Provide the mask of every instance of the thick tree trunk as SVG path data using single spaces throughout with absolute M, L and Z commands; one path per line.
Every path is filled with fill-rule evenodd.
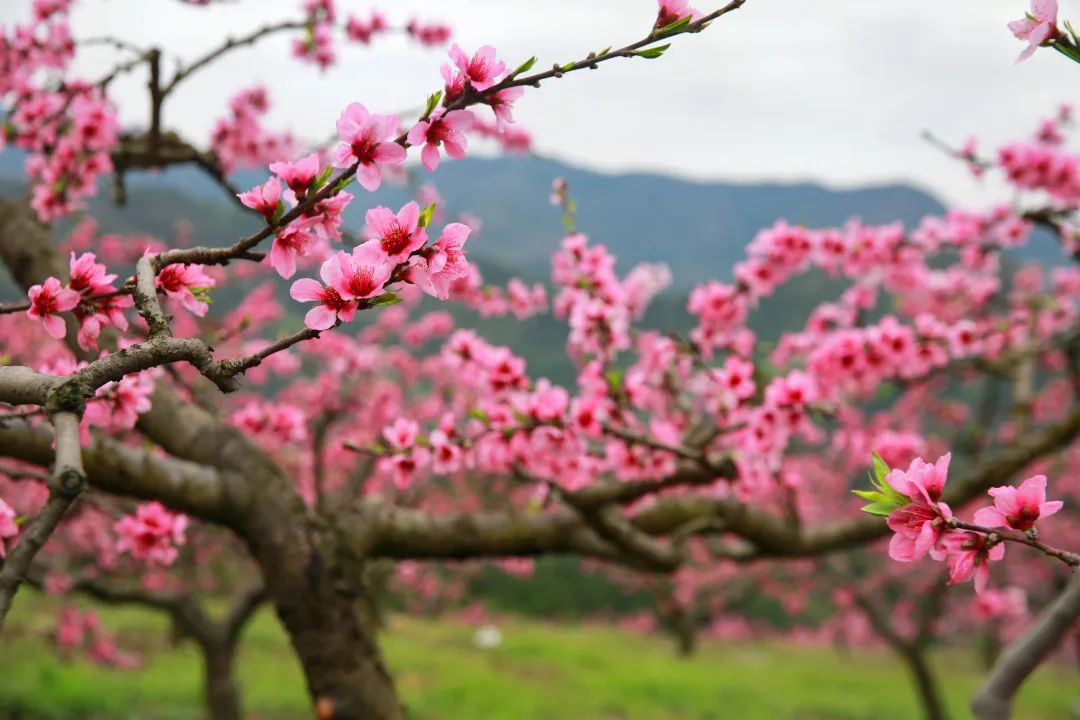
M 319 720 L 403 720 L 405 715 L 376 641 L 376 627 L 360 612 L 358 599 L 364 594 L 363 559 L 352 552 L 350 539 L 313 514 L 294 492 L 274 492 L 269 489 L 255 500 L 243 524 L 242 533 L 262 570 L 270 598 L 301 662 Z
M 201 645 L 204 670 L 204 700 L 207 717 L 211 720 L 243 720 L 244 716 L 241 707 L 241 699 L 235 677 L 235 656 L 236 646 L 227 642 Z
M 693 612 L 688 609 L 679 609 L 674 618 L 674 629 L 677 646 L 677 654 L 683 658 L 690 658 L 696 653 L 697 645 L 697 631 Z
M 924 649 L 916 646 L 909 646 L 899 650 L 899 654 L 904 660 L 915 682 L 922 707 L 925 720 L 948 720 L 948 712 L 944 703 L 937 678 L 930 665 Z

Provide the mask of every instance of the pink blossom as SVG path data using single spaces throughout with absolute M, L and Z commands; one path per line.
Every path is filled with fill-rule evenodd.
M 512 87 L 500 90 L 494 93 L 490 93 L 485 96 L 483 102 L 491 107 L 497 122 L 496 126 L 499 130 L 506 131 L 505 126 L 514 122 L 512 112 L 513 104 L 523 96 L 525 91 L 523 87 Z
M 361 103 L 351 103 L 343 112 L 337 122 L 338 135 L 342 142 L 333 153 L 332 160 L 333 167 L 346 168 L 358 162 L 357 178 L 361 186 L 370 191 L 376 191 L 381 183 L 381 166 L 401 163 L 406 157 L 406 149 L 392 140 L 397 130 L 397 116 L 370 114 Z
M 291 223 L 277 230 L 270 254 L 270 264 L 282 278 L 289 279 L 296 273 L 296 258 L 306 256 L 318 239 L 312 231 L 314 221 L 305 218 Z
M 445 301 L 449 296 L 451 283 L 469 273 L 469 267 L 464 250 L 464 245 L 470 235 L 470 228 L 460 223 L 451 223 L 446 226 L 438 240 L 429 248 L 425 248 L 419 255 L 412 258 L 406 279 L 417 286 L 426 293 Z
M 1008 27 L 1018 39 L 1027 41 L 1029 45 L 1018 57 L 1017 62 L 1021 62 L 1027 59 L 1045 42 L 1055 39 L 1059 32 L 1057 25 L 1058 4 L 1057 0 L 1032 0 L 1030 12 L 1024 18 L 1010 22 Z
M 362 300 L 370 298 L 381 293 L 390 277 L 393 268 L 380 257 L 361 246 L 353 250 L 352 254 L 341 252 L 324 263 L 321 275 L 324 281 L 338 292 L 342 298 L 349 300 Z
M 1043 474 L 1024 479 L 1019 488 L 1004 486 L 991 488 L 987 491 L 994 499 L 994 506 L 981 509 L 975 512 L 974 520 L 976 524 L 990 528 L 1006 526 L 1024 532 L 1034 529 L 1036 521 L 1054 514 L 1064 506 L 1062 501 L 1047 501 L 1045 492 L 1047 479 Z
M 116 278 L 116 274 L 108 274 L 106 266 L 96 262 L 96 256 L 92 253 L 84 253 L 77 257 L 73 251 L 70 256 L 68 287 L 77 292 L 92 295 L 108 292 L 114 290 L 111 284 Z
M 367 248 L 366 252 L 370 252 L 384 257 L 386 262 L 395 265 L 406 261 L 411 254 L 422 247 L 428 240 L 425 229 L 419 226 L 420 208 L 416 202 L 408 202 L 396 215 L 388 208 L 380 206 L 367 211 L 365 218 L 369 232 L 375 238 L 360 246 Z
M 16 514 L 13 508 L 0 498 L 0 558 L 6 558 L 5 541 L 16 537 L 20 531 L 15 521 Z
M 215 280 L 207 275 L 202 265 L 190 264 L 173 264 L 165 267 L 158 274 L 156 280 L 156 287 L 164 291 L 166 297 L 179 302 L 181 306 L 198 317 L 203 317 L 207 313 L 209 302 L 205 294 L 206 290 L 216 285 Z
M 422 145 L 421 158 L 424 165 L 429 171 L 436 171 L 440 161 L 439 145 L 445 148 L 447 155 L 453 158 L 463 158 L 465 154 L 467 139 L 463 131 L 470 127 L 473 121 L 473 114 L 467 110 L 457 110 L 447 113 L 440 109 L 432 113 L 429 119 L 419 121 L 409 132 L 407 138 L 409 143 L 415 146 Z
M 989 577 L 989 562 L 1002 560 L 1005 552 L 1004 542 L 991 545 L 986 534 L 963 531 L 949 533 L 942 542 L 948 555 L 948 562 L 950 574 L 949 584 L 957 584 L 973 579 L 976 592 L 981 594 L 986 588 Z
M 431 22 L 423 24 L 413 18 L 407 24 L 406 29 L 408 34 L 423 45 L 428 47 L 442 45 L 449 41 L 452 33 L 451 27 L 447 24 L 436 22 Z
M 659 11 L 655 26 L 657 28 L 663 28 L 684 18 L 689 17 L 695 20 L 701 17 L 701 12 L 689 6 L 689 0 L 658 0 Z
M 278 162 L 270 163 L 269 168 L 270 172 L 275 173 L 296 194 L 298 199 L 302 199 L 318 175 L 320 170 L 319 153 L 313 153 L 295 162 Z
M 921 458 L 914 458 L 906 472 L 898 469 L 891 470 L 886 477 L 886 482 L 897 491 L 911 499 L 912 502 L 919 502 L 927 504 L 936 503 L 940 498 L 947 479 L 948 469 L 951 458 L 951 453 L 947 453 L 939 458 L 933 465 L 927 463 Z
M 944 559 L 943 539 L 949 530 L 945 522 L 952 514 L 948 505 L 939 501 L 946 479 L 951 454 L 945 454 L 933 466 L 919 458 L 914 459 L 906 472 L 898 469 L 891 470 L 886 476 L 885 482 L 898 492 L 910 498 L 912 502 L 893 511 L 887 519 L 888 526 L 895 533 L 890 542 L 889 554 L 892 559 L 902 562 L 908 562 L 922 558 L 929 553 L 934 559 Z
M 506 69 L 506 64 L 496 59 L 496 51 L 491 45 L 482 46 L 471 58 L 455 43 L 450 48 L 449 55 L 456 66 L 476 91 L 483 91 L 497 84 Z
M 271 177 L 264 184 L 246 192 L 237 195 L 243 205 L 261 213 L 268 222 L 272 220 L 276 212 L 281 196 L 282 189 L 280 180 L 276 177 Z
M 118 552 L 129 552 L 137 559 L 146 559 L 150 564 L 171 565 L 178 557 L 177 546 L 185 544 L 188 521 L 187 516 L 169 511 L 160 503 L 155 501 L 139 505 L 134 515 L 126 515 L 115 524 L 114 528 L 119 536 L 116 548 Z
M 346 34 L 351 40 L 365 44 L 369 44 L 372 38 L 375 34 L 385 32 L 388 26 L 384 16 L 379 11 L 373 11 L 369 20 L 365 21 L 355 16 L 350 15 L 346 24 Z
M 46 332 L 55 339 L 62 339 L 66 334 L 66 326 L 59 313 L 73 310 L 78 305 L 80 298 L 79 293 L 68 288 L 62 287 L 58 279 L 54 277 L 48 277 L 43 284 L 34 285 L 29 289 L 28 294 L 31 306 L 27 311 L 27 315 L 40 321 Z
M 388 272 L 384 275 L 384 265 L 359 265 L 357 261 L 343 251 L 323 262 L 319 273 L 325 285 L 313 279 L 305 278 L 295 281 L 290 289 L 290 296 L 297 301 L 318 303 L 305 316 L 305 324 L 309 329 L 321 331 L 328 329 L 338 322 L 350 322 L 355 316 L 359 305 L 352 298 L 342 296 L 362 290 L 374 295 L 381 287 L 379 280 L 385 282 Z

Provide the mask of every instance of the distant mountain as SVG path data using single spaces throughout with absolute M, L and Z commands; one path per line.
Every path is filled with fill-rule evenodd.
M 607 244 L 618 257 L 623 271 L 641 261 L 668 263 L 672 270 L 676 287 L 657 300 L 647 319 L 648 326 L 683 331 L 691 325 L 684 309 L 686 290 L 707 278 L 727 279 L 754 234 L 781 218 L 812 227 L 840 225 L 855 216 L 870 224 L 899 220 L 912 227 L 926 215 L 943 213 L 943 206 L 930 194 L 912 186 L 896 184 L 850 189 L 832 189 L 816 184 L 698 182 L 654 174 L 603 174 L 540 158 L 499 157 L 445 162 L 433 176 L 419 168 L 417 181 L 434 183 L 444 199 L 447 218 L 469 211 L 483 220 L 483 230 L 468 248 L 489 281 L 502 282 L 512 274 L 534 281 L 548 278 L 551 254 L 564 234 L 558 211 L 548 203 L 553 178 L 565 177 L 578 206 L 578 226 L 595 241 Z M 126 233 L 142 232 L 169 238 L 178 220 L 189 221 L 196 243 L 222 246 L 252 231 L 252 218 L 223 197 L 220 187 L 195 168 L 178 168 L 159 173 L 138 173 L 128 176 L 128 205 L 114 206 L 107 183 L 90 208 L 105 230 Z M 566 330 L 548 317 L 524 323 L 502 318 L 481 324 L 493 341 L 525 344 L 530 363 L 541 373 L 565 380 L 568 370 L 560 352 Z M 791 283 L 756 312 L 757 328 L 765 338 L 804 324 L 806 309 L 835 293 L 835 285 L 821 274 L 812 273 Z M 380 203 L 397 208 L 411 197 L 411 189 L 387 185 L 374 195 L 362 192 L 346 214 L 349 227 L 359 230 L 364 210 Z M 0 193 L 21 192 L 22 159 L 17 152 L 0 153 Z M 1055 264 L 1061 256 L 1055 242 L 1043 238 L 1024 254 Z M 245 189 L 265 180 L 266 172 L 248 170 L 236 175 L 235 184 Z

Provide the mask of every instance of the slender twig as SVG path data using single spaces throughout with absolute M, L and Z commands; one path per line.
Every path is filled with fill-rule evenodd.
M 1023 544 L 1038 550 L 1047 555 L 1055 558 L 1074 568 L 1080 567 L 1080 554 L 1056 548 L 1040 541 L 1034 533 L 1025 533 L 1007 528 L 989 528 L 961 521 L 954 517 L 945 520 L 949 527 L 986 535 L 991 543 L 1005 541 Z

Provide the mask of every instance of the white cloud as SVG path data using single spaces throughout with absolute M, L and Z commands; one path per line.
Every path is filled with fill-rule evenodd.
M 1080 70 L 1050 51 L 1039 52 L 1028 64 L 1012 64 L 1022 45 L 1011 37 L 1004 24 L 1024 12 L 1026 0 L 978 0 L 944 3 L 937 0 L 750 0 L 743 9 L 722 19 L 699 36 L 679 38 L 661 61 L 615 61 L 598 70 L 552 82 L 522 99 L 517 117 L 535 134 L 540 151 L 583 165 L 609 170 L 650 169 L 706 179 L 810 179 L 842 185 L 903 180 L 926 186 L 947 200 L 980 205 L 998 196 L 920 140 L 920 131 L 928 128 L 957 143 L 972 133 L 992 144 L 1025 135 L 1061 101 L 1073 100 L 1065 89 L 1074 86 Z M 313 139 L 327 137 L 342 106 L 355 99 L 384 112 L 414 107 L 439 85 L 440 50 L 424 50 L 399 38 L 384 39 L 372 48 L 343 47 L 341 65 L 324 74 L 288 58 L 288 40 L 279 37 L 233 54 L 178 93 L 166 116 L 169 125 L 203 138 L 235 89 L 259 81 L 271 86 L 274 122 Z M 576 58 L 589 51 L 639 38 L 652 22 L 654 0 L 397 0 L 377 4 L 398 23 L 413 15 L 452 22 L 456 38 L 467 50 L 488 42 L 513 64 L 535 53 L 543 66 Z M 189 58 L 252 26 L 297 15 L 299 0 L 244 0 L 212 10 L 182 7 L 173 0 L 80 0 L 73 25 L 79 37 L 109 34 L 166 48 L 172 57 Z M 128 118 L 139 122 L 145 114 L 145 78 L 131 77 L 116 84 L 116 95 Z M 5 0 L 0 8 L 0 23 L 25 18 L 30 0 Z M 94 49 L 79 60 L 91 78 L 104 70 L 108 52 Z M 344 10 L 368 11 L 369 4 L 338 0 Z M 709 10 L 720 0 L 699 0 L 697 5 Z

